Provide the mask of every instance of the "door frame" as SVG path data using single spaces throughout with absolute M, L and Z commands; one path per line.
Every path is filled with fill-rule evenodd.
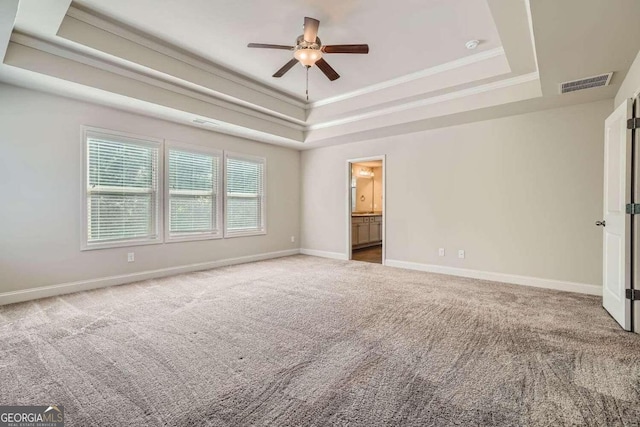
M 632 289 L 640 289 L 639 276 L 640 261 L 637 259 L 640 254 L 640 215 L 631 215 L 630 222 L 630 237 L 631 241 L 630 248 L 630 280 Z M 630 175 L 631 187 L 631 203 L 640 203 L 640 129 L 638 128 L 631 131 L 631 171 Z M 631 331 L 640 334 L 640 301 L 630 301 Z M 632 118 L 640 118 L 640 94 L 636 93 L 632 99 Z
M 385 265 L 386 259 L 386 219 L 387 215 L 386 200 L 386 155 L 381 155 L 350 159 L 346 160 L 346 191 L 345 200 L 347 200 L 346 207 L 346 254 L 347 260 L 352 260 L 352 232 L 351 228 L 352 224 L 351 213 L 351 167 L 352 163 L 356 163 L 370 161 L 382 161 L 382 228 L 381 232 L 382 242 L 382 265 Z

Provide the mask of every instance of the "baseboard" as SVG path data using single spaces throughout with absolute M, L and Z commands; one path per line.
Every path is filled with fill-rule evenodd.
M 342 260 L 348 260 L 348 256 L 344 253 L 334 252 L 323 251 L 308 249 L 300 249 L 300 253 L 307 255 L 320 257 L 327 258 Z
M 173 267 L 128 274 L 105 277 L 61 284 L 45 286 L 23 290 L 0 293 L 0 305 L 3 305 L 65 294 L 122 284 L 186 273 L 251 262 L 277 258 L 299 254 L 299 249 L 286 250 L 239 257 Z
M 444 266 L 424 264 L 418 263 L 387 259 L 384 264 L 387 266 L 436 273 L 499 282 L 550 289 L 594 295 L 602 295 L 602 290 L 601 286 L 590 284 L 563 281 L 526 276 L 508 274 L 467 269 Z

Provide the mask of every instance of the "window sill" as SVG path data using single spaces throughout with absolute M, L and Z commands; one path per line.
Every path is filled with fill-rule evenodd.
M 183 235 L 166 236 L 165 241 L 167 243 L 174 243 L 194 241 L 223 239 L 222 233 L 205 233 L 199 234 L 195 233 L 193 234 L 181 234 Z
M 156 238 L 154 239 L 136 240 L 120 241 L 116 241 L 100 243 L 88 243 L 84 242 L 81 246 L 81 251 L 87 251 L 103 249 L 108 249 L 128 247 L 149 245 L 162 244 L 163 242 L 161 238 Z
M 266 229 L 262 229 L 264 230 L 252 231 L 226 231 L 224 236 L 225 240 L 227 238 L 246 237 L 262 235 L 266 235 L 267 233 Z

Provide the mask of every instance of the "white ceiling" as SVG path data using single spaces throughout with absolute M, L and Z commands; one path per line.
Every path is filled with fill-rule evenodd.
M 292 1 L 288 0 L 251 1 L 223 0 L 163 0 L 160 8 L 157 0 L 81 0 L 76 3 L 182 48 L 218 64 L 300 98 L 304 97 L 305 75 L 303 67 L 295 67 L 279 80 L 270 76 L 291 58 L 292 52 L 281 50 L 248 49 L 246 45 L 251 42 L 292 45 L 301 33 L 304 15 L 320 19 L 319 36 L 324 44 L 368 43 L 370 47 L 369 55 L 326 55 L 327 60 L 342 77 L 332 83 L 317 69 L 310 69 L 310 100 L 326 99 L 501 46 L 500 39 L 486 0 L 317 0 Z M 463 44 L 470 39 L 482 40 L 476 51 L 468 51 Z
M 2 0 L 0 8 L 0 36 L 0 51 L 8 47 L 0 65 L 0 81 L 107 105 L 192 126 L 195 117 L 217 123 L 208 130 L 301 149 L 375 139 L 495 117 L 605 99 L 613 99 L 640 46 L 639 0 L 604 2 L 600 0 L 403 0 L 392 3 L 380 0 L 288 0 L 243 2 L 224 0 L 161 1 L 83 0 L 73 5 L 70 0 Z M 343 76 L 333 84 L 315 69 L 311 75 L 312 103 L 302 102 L 304 71 L 296 67 L 281 81 L 269 76 L 289 58 L 287 51 L 247 49 L 248 42 L 289 43 L 299 34 L 304 15 L 321 19 L 320 36 L 326 44 L 370 43 L 371 55 L 331 55 L 330 62 Z M 611 71 L 615 72 L 610 86 L 561 95 L 557 93 L 558 82 Z M 474 53 L 466 50 L 463 42 L 475 37 L 485 41 Z

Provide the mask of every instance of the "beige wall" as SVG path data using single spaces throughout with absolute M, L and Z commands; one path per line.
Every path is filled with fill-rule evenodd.
M 346 163 L 347 159 L 386 155 L 386 259 L 568 281 L 596 285 L 601 285 L 601 230 L 592 224 L 602 216 L 603 140 L 603 121 L 612 111 L 612 100 L 598 102 L 445 128 L 407 135 L 310 150 L 302 153 L 302 248 L 319 251 L 345 254 L 347 225 Z M 466 250 L 466 259 L 457 259 L 457 249 Z M 440 246 L 448 249 L 445 257 L 437 256 Z
M 640 52 L 639 52 L 631 66 L 615 98 L 615 107 L 619 106 L 623 101 L 624 99 L 632 97 L 640 91 Z
M 298 248 L 299 220 L 300 152 L 228 136 L 164 121 L 6 85 L 0 85 L 0 192 L 2 199 L 0 214 L 0 293 L 36 287 L 132 273 Z M 228 239 L 141 246 L 127 248 L 80 251 L 81 237 L 81 125 L 88 125 L 267 157 L 267 235 Z M 127 252 L 135 252 L 135 263 L 127 263 Z M 296 236 L 296 243 L 291 242 L 291 236 Z

